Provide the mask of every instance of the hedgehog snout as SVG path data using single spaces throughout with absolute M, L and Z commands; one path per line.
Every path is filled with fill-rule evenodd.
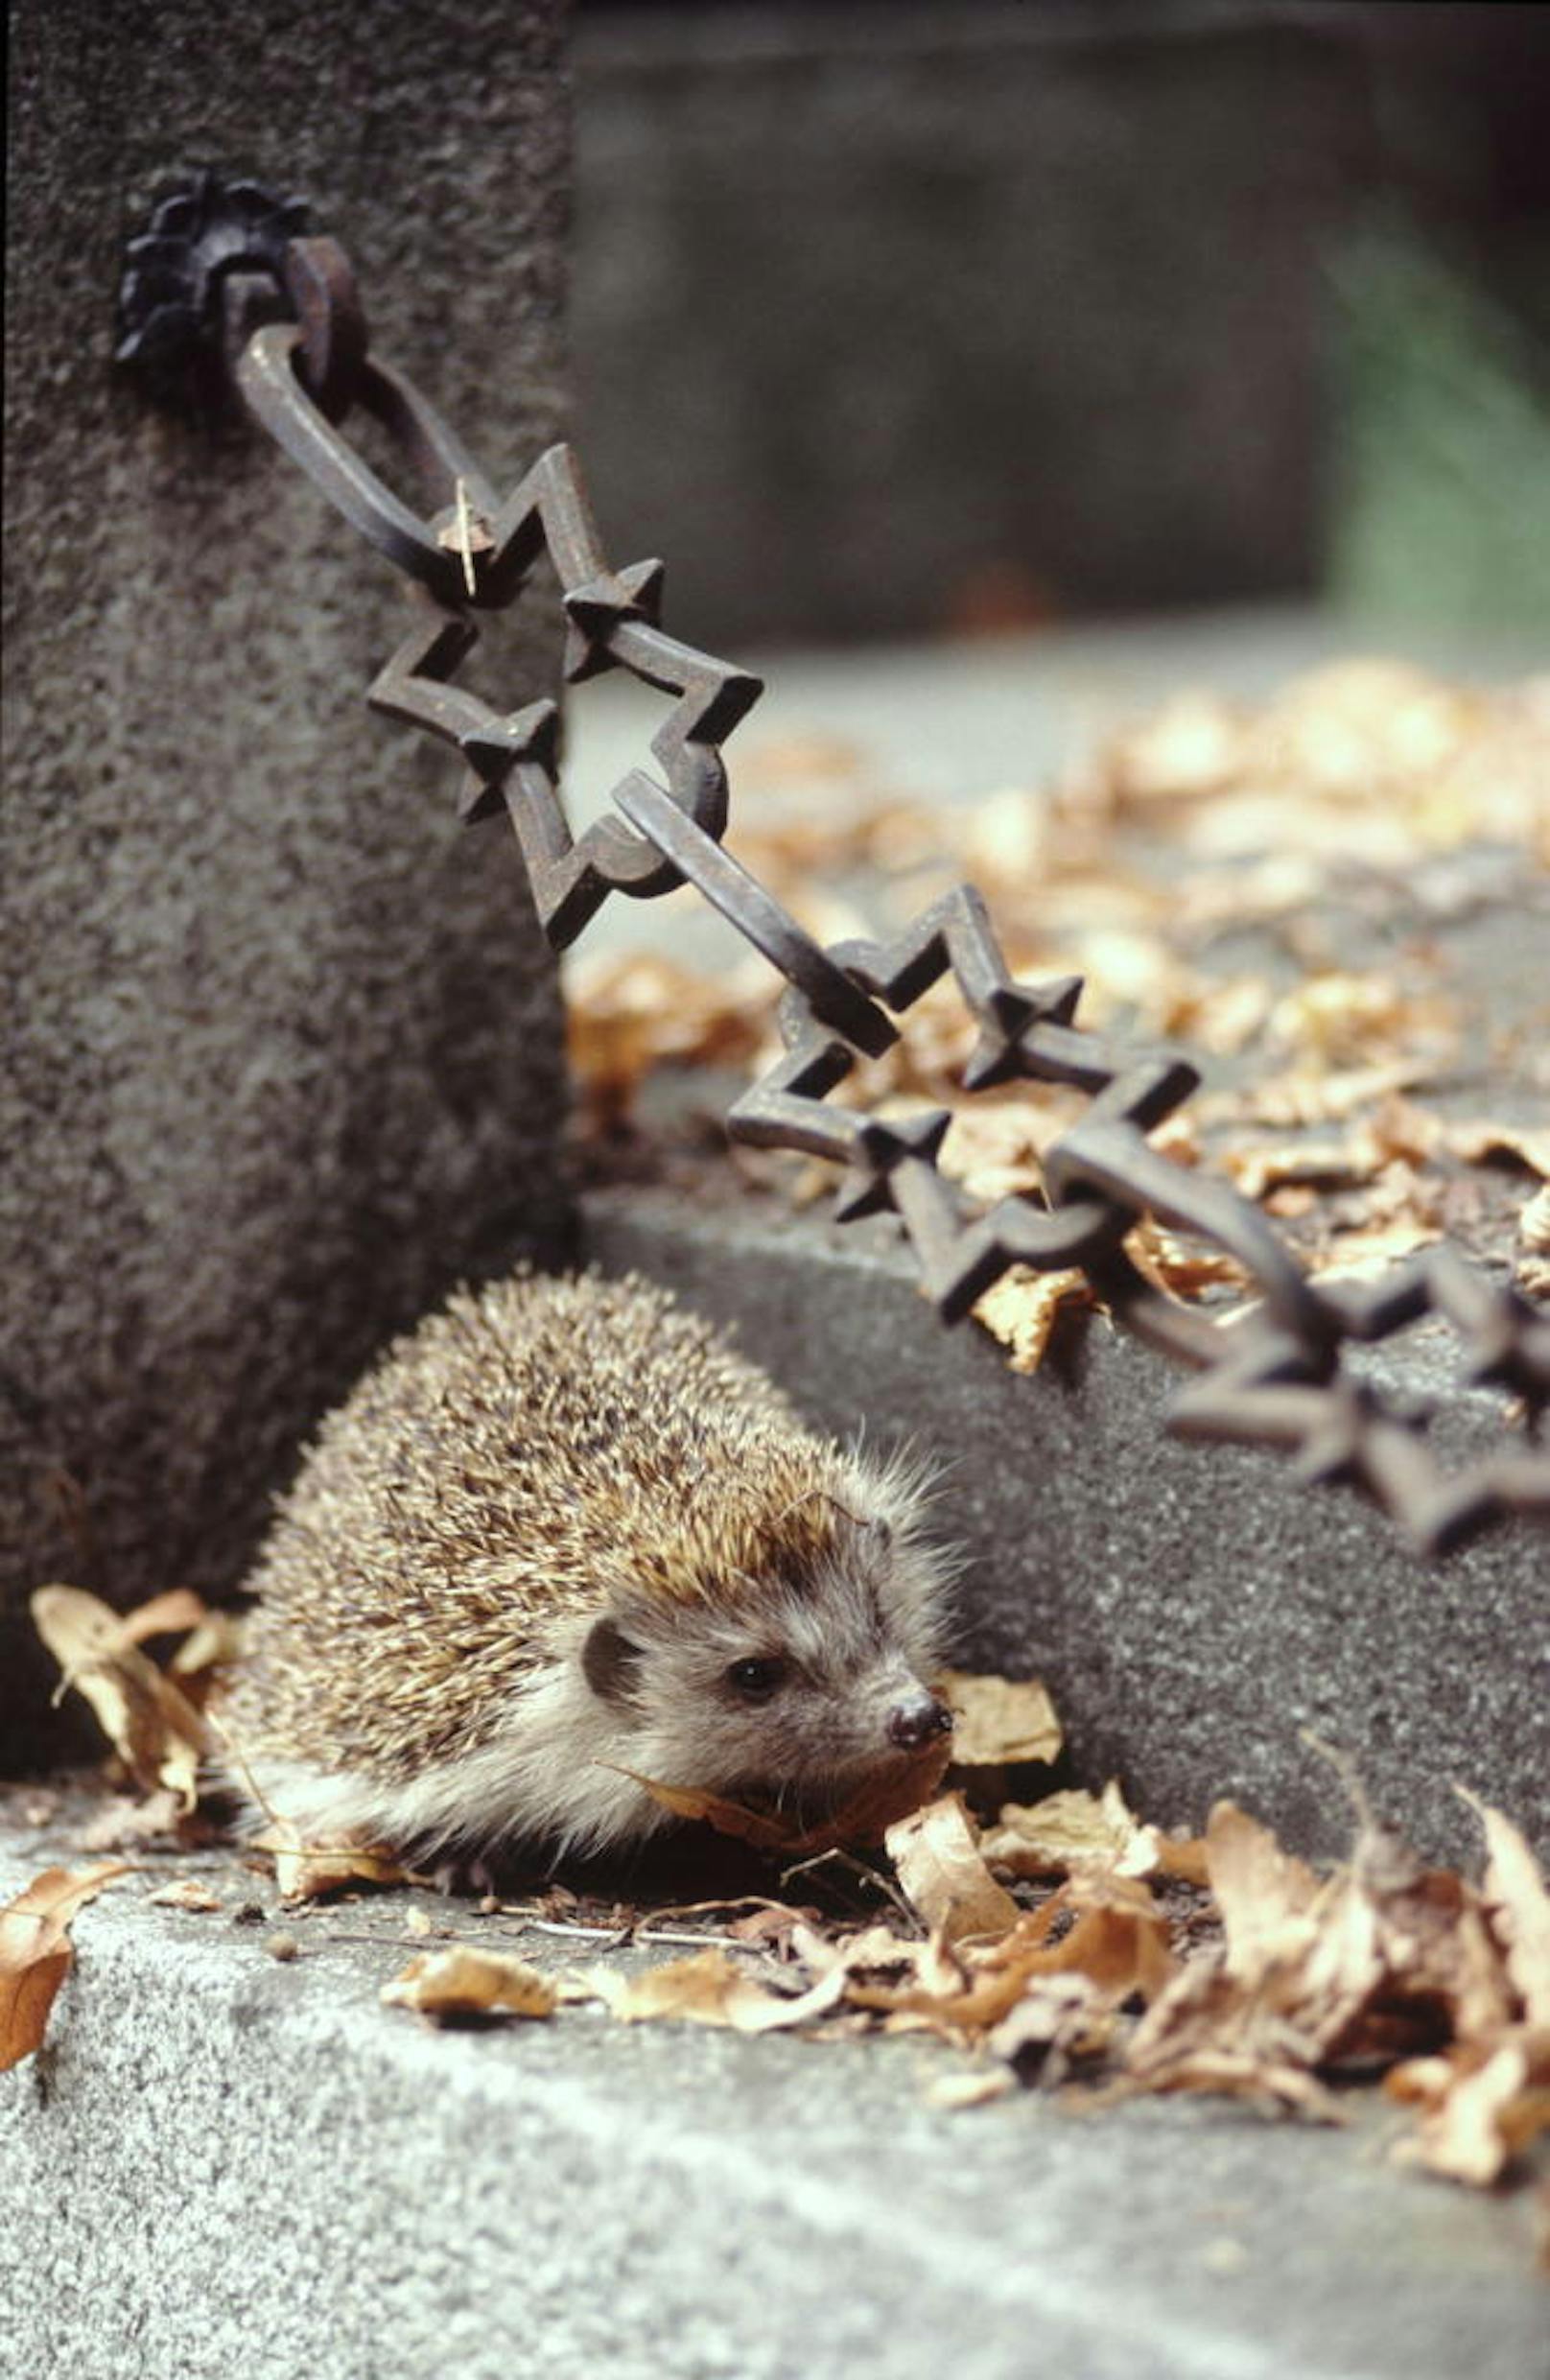
M 953 1715 L 950 1708 L 936 1696 L 924 1689 L 899 1701 L 889 1712 L 885 1724 L 888 1739 L 901 1751 L 913 1754 L 924 1750 L 941 1736 L 951 1733 L 953 1726 Z

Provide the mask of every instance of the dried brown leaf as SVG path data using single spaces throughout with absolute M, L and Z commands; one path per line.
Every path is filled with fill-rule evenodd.
M 1225 697 L 1199 690 L 1185 689 L 1171 695 L 1145 720 L 1112 735 L 1105 742 L 1098 765 L 1100 783 L 1114 808 L 1201 800 L 1223 791 L 1243 769 L 1251 717 L 1245 707 Z
M 1550 2033 L 1550 1897 L 1537 1860 L 1520 1831 L 1501 1813 L 1466 1791 L 1464 1797 L 1475 1810 L 1485 1831 L 1489 1860 L 1481 1895 L 1493 1931 L 1503 1945 L 1508 1973 L 1530 2026 Z
M 946 1795 L 889 1827 L 885 1841 L 904 1896 L 927 1927 L 950 1944 L 999 1938 L 1017 1924 L 1021 1912 L 1010 1895 L 991 1877 L 960 1794 Z
M 962 1184 L 971 1196 L 988 1203 L 1023 1191 L 1044 1195 L 1043 1155 L 1064 1130 L 1068 1118 L 1062 1106 L 1032 1090 L 955 1107 L 939 1154 L 939 1168 L 947 1177 Z M 884 1119 L 929 1112 L 933 1103 L 929 1096 L 887 1099 L 879 1108 Z
M 146 1897 L 151 1905 L 176 1908 L 190 1913 L 209 1914 L 219 1911 L 223 1905 L 222 1896 L 197 1878 L 185 1877 L 170 1881 Z
M 1204 1119 L 1250 1121 L 1277 1128 L 1310 1128 L 1346 1120 L 1378 1098 L 1410 1089 L 1424 1078 L 1429 1069 L 1417 1059 L 1404 1059 L 1362 1066 L 1320 1075 L 1299 1071 L 1269 1076 L 1249 1090 L 1202 1103 Z
M 1015 2087 L 1013 2077 L 1003 2068 L 983 2068 L 976 2071 L 950 2073 L 934 2078 L 923 2096 L 929 2107 L 951 2111 L 960 2111 L 986 2104 L 1008 2094 Z
M 191 1590 L 177 1589 L 165 1591 L 124 1615 L 121 1625 L 121 1643 L 137 1646 L 156 1635 L 180 1634 L 184 1639 L 172 1655 L 164 1673 L 194 1710 L 202 1714 L 220 1671 L 231 1665 L 241 1654 L 244 1630 L 241 1615 L 225 1611 L 211 1611 Z
M 1155 2000 L 1126 2047 L 1126 2076 L 1145 2090 L 1227 2091 L 1327 2113 L 1312 2072 L 1328 2039 L 1349 2025 L 1353 2011 L 1364 2005 L 1375 1980 L 1371 1910 L 1343 1878 L 1338 1888 L 1323 1888 L 1309 1869 L 1281 1850 L 1273 1834 L 1227 1801 L 1212 1809 L 1205 1839 L 1208 1873 L 1224 1920 L 1224 1947 L 1181 1968 Z M 1351 1914 L 1360 1920 L 1352 1940 L 1345 1940 L 1341 1922 Z
M 1042 1992 L 1049 1979 L 1080 1979 L 1048 1998 L 1049 2008 L 1094 2019 L 1137 1992 L 1149 2001 L 1166 1989 L 1175 1969 L 1165 1921 L 1144 1886 L 1130 1878 L 1095 1874 L 1063 1891 L 1038 1910 L 1021 1915 L 1016 1925 L 997 1941 L 949 1945 L 934 1935 L 901 1980 L 893 1980 L 888 1960 L 874 1951 L 870 1973 L 856 1945 L 845 1950 L 852 1977 L 847 1995 L 852 2004 L 886 2013 L 888 2030 L 928 2029 L 954 2040 L 975 2042 L 1007 2020 L 1031 1991 Z M 1057 1943 L 1048 1940 L 1057 1919 L 1074 1911 L 1076 1920 Z
M 1206 1833 L 1208 1877 L 1221 1911 L 1225 1928 L 1227 1973 L 1238 1979 L 1255 1980 L 1272 1960 L 1302 1956 L 1311 1938 L 1309 1914 L 1322 1890 L 1318 1877 L 1303 1862 L 1282 1850 L 1272 1832 L 1229 1801 L 1221 1801 L 1210 1811 Z
M 1064 1743 L 1061 1726 L 1046 1688 L 1037 1678 L 1022 1681 L 951 1670 L 939 1674 L 938 1685 L 956 1714 L 951 1756 L 954 1765 L 986 1766 L 1056 1759 Z
M 582 1981 L 591 1995 L 602 2000 L 615 2019 L 626 2023 L 662 2020 L 687 2021 L 749 2033 L 787 2029 L 809 2022 L 837 2005 L 845 1991 L 848 1970 L 838 1964 L 803 1993 L 787 1995 L 769 1990 L 724 1949 L 713 1947 L 629 1977 L 605 1968 L 594 1968 Z
M 1040 2062 L 1054 2049 L 1091 2055 L 1111 2045 L 1115 2029 L 1112 1997 L 1079 1970 L 1033 1975 L 1026 1990 L 987 2036 L 986 2045 L 995 2056 L 1011 2063 L 1026 2062 L 1030 2052 L 1037 2053 Z
M 202 1723 L 190 1702 L 134 1644 L 126 1640 L 122 1616 L 98 1598 L 69 1586 L 52 1585 L 37 1591 L 31 1599 L 32 1614 L 41 1638 L 61 1667 L 65 1685 L 76 1687 L 89 1703 L 100 1725 L 140 1786 L 149 1791 L 162 1786 L 177 1792 L 183 1810 L 193 1809 L 198 1797 L 198 1771 L 206 1747 Z
M 1200 1887 L 1207 1887 L 1209 1881 L 1207 1849 L 1205 1838 L 1175 1835 L 1157 1828 L 1151 1828 L 1160 1873 Z
M 1514 1273 L 1514 1287 L 1523 1295 L 1537 1301 L 1550 1301 L 1550 1257 L 1542 1258 L 1526 1256 L 1518 1261 Z
M 927 1801 L 939 1783 L 952 1756 L 951 1742 L 941 1742 L 864 1783 L 834 1810 L 816 1822 L 799 1814 L 758 1809 L 701 1789 L 677 1785 L 621 1767 L 620 1771 L 678 1818 L 707 1823 L 716 1830 L 763 1849 L 801 1857 L 849 1844 L 881 1843 L 890 1826 Z
M 332 1843 L 311 1842 L 294 1823 L 275 1815 L 266 1834 L 254 1838 L 252 1848 L 273 1857 L 276 1879 L 282 1900 L 294 1905 L 346 1886 L 394 1887 L 411 1879 L 393 1852 L 385 1846 L 346 1835 Z
M 555 1985 L 529 1963 L 510 1955 L 457 1944 L 444 1950 L 418 1953 L 379 1994 L 386 2004 L 410 2008 L 435 2020 L 477 2015 L 501 2014 L 537 2019 L 551 2016 L 560 2001 Z
M 1392 2072 L 1387 2085 L 1395 2097 L 1420 2102 L 1425 2110 L 1413 2139 L 1400 2144 L 1397 2155 L 1456 2180 L 1483 2188 L 1498 2180 L 1509 2160 L 1550 2126 L 1550 2037 L 1524 2029 L 1510 2034 L 1493 2050 L 1410 2062 Z
M 891 1826 L 931 1800 L 953 1756 L 951 1738 L 943 1739 L 881 1773 L 855 1791 L 828 1817 L 813 1824 L 787 1848 L 799 1857 L 848 1845 L 874 1846 L 883 1843 Z
M 1036 1372 L 1045 1358 L 1059 1312 L 1067 1306 L 1078 1310 L 1093 1306 L 1093 1292 L 1084 1273 L 1070 1267 L 1040 1272 L 1022 1264 L 1012 1266 L 972 1308 L 973 1316 L 1010 1352 L 1009 1369 L 1022 1375 Z
M 1219 1953 L 1199 1958 L 1179 1969 L 1139 2023 L 1125 2048 L 1125 2078 L 1132 2086 L 1147 2091 L 1224 2092 L 1272 2102 L 1334 2120 L 1332 2104 L 1314 2075 L 1318 2049 L 1304 2029 L 1280 2004 L 1275 1968 L 1252 1984 L 1229 1973 Z
M 1383 1161 L 1350 1139 L 1339 1142 L 1303 1142 L 1224 1149 L 1219 1162 L 1246 1199 L 1262 1201 L 1271 1190 L 1286 1185 L 1328 1186 L 1368 1180 Z
M 1045 1972 L 1080 1971 L 1116 2001 L 1136 1993 L 1152 2004 L 1170 1985 L 1178 1966 L 1170 1946 L 1168 1922 L 1141 1880 L 1115 1872 L 1092 1871 L 1077 1874 L 1069 1887 L 1069 1902 L 1078 1915 L 1069 1932 L 1045 1954 Z
M 1513 2023 L 1515 2010 L 1502 1953 L 1488 1926 L 1481 1896 L 1457 1873 L 1426 1867 L 1401 1838 L 1374 1820 L 1358 1788 L 1355 1795 L 1363 1817 L 1348 1875 L 1325 1889 L 1338 1923 L 1325 1926 L 1328 1942 L 1366 1937 L 1363 1954 L 1374 1964 L 1378 2006 L 1352 2008 L 1349 2037 L 1334 2039 L 1333 2048 L 1384 2049 L 1407 2046 L 1395 2033 L 1408 2021 L 1415 2033 L 1431 2034 L 1441 2006 L 1459 2043 L 1493 2044 Z M 1358 1975 L 1354 1964 L 1344 1980 L 1348 1997 L 1353 1997 Z
M 718 1832 L 760 1849 L 789 1850 L 798 1846 L 802 1830 L 797 1823 L 779 1814 L 761 1811 L 700 1788 L 682 1787 L 622 1768 L 620 1773 L 628 1777 L 663 1807 L 681 1820 L 706 1823 Z
M 1444 1128 L 1445 1145 L 1456 1155 L 1470 1163 L 1484 1163 L 1493 1156 L 1508 1155 L 1540 1177 L 1550 1178 L 1550 1127 L 1525 1127 L 1484 1119 L 1450 1122 Z
M 728 1921 L 725 1930 L 731 1938 L 751 1946 L 784 1952 L 790 1943 L 795 1928 L 813 1920 L 816 1912 L 777 1902 L 765 1902 Z
M 1149 1216 L 1142 1218 L 1132 1233 L 1127 1246 L 1141 1273 L 1156 1285 L 1183 1300 L 1194 1299 L 1208 1288 L 1223 1286 L 1245 1287 L 1250 1277 L 1237 1260 L 1205 1244 L 1184 1237 Z
M 1369 1229 L 1341 1233 L 1323 1250 L 1315 1253 L 1312 1268 L 1321 1280 L 1366 1277 L 1381 1274 L 1397 1261 L 1414 1253 L 1418 1248 L 1437 1242 L 1444 1236 L 1436 1224 L 1403 1219 Z
M 232 1664 L 242 1654 L 245 1633 L 242 1614 L 224 1611 L 207 1612 L 175 1653 L 169 1665 L 172 1673 L 183 1681 L 185 1690 L 193 1700 L 195 1686 L 205 1682 L 208 1673 Z
M 1244 2098 L 1256 2103 L 1273 2105 L 1330 2125 L 1346 2121 L 1338 2102 L 1305 2066 L 1247 2051 L 1214 2047 L 1208 2038 L 1143 2078 L 1145 2090 L 1165 2094 L 1190 2092 Z
M 1531 1255 L 1550 1255 L 1550 1182 L 1546 1182 L 1524 1206 L 1518 1217 L 1517 1236 L 1523 1246 Z
M 807 1971 L 819 1976 L 838 1968 L 855 1978 L 922 1980 L 930 1990 L 950 1990 L 961 1987 L 965 1971 L 961 1959 L 936 1937 L 902 1936 L 881 1920 L 856 1931 L 832 1938 L 805 1920 L 792 1929 L 791 1949 Z
M 1208 1869 L 1224 1920 L 1225 1948 L 1186 1968 L 1139 2024 L 1127 2049 L 1128 2073 L 1142 2088 L 1254 2088 L 1294 2104 L 1309 2104 L 1286 2085 L 1288 2074 L 1311 2075 L 1353 2057 L 1391 2059 L 1434 2035 L 1441 2014 L 1464 2056 L 1475 2062 L 1491 2056 L 1512 2026 L 1513 2004 L 1501 1955 L 1489 1932 L 1478 1896 L 1452 1873 L 1425 1868 L 1399 1839 L 1365 1815 L 1350 1868 L 1323 1883 L 1234 1805 L 1222 1803 L 1212 1813 L 1207 1835 Z
M 1128 1809 L 1116 1781 L 1111 1780 L 1099 1798 L 1084 1790 L 1060 1791 L 1030 1804 L 1007 1803 L 1001 1808 L 997 1826 L 985 1831 L 980 1845 L 985 1857 L 1020 1876 L 1060 1875 L 1089 1862 L 1134 1875 L 1147 1875 L 1161 1864 L 1158 1831 L 1139 1823 Z
M 109 1862 L 75 1874 L 56 1866 L 38 1876 L 0 1912 L 0 2070 L 8 2069 L 42 2046 L 51 2006 L 73 1962 L 68 1929 L 77 1912 L 113 1879 L 129 1872 L 124 1863 Z
M 928 2031 L 958 2043 L 978 2041 L 1016 2005 L 1038 1964 L 1039 1948 L 1021 1927 L 992 1948 L 1003 1954 L 994 1959 L 975 1957 L 972 1965 L 935 1938 L 913 1947 L 921 1954 L 908 1963 L 876 1952 L 868 1959 L 850 1949 L 845 1955 L 846 1999 L 851 2006 L 881 2015 L 888 2030 Z M 895 1941 L 896 1951 L 912 1947 Z
M 1262 1028 L 1274 1001 L 1270 988 L 1261 977 L 1252 976 L 1202 982 L 1192 998 L 1182 1005 L 1170 1029 L 1208 1050 L 1230 1055 L 1244 1049 Z M 1155 1138 L 1154 1145 L 1166 1145 L 1166 1153 L 1178 1159 L 1179 1150 Z
M 120 1643 L 139 1645 L 153 1636 L 163 1634 L 183 1634 L 198 1627 L 208 1616 L 207 1608 L 200 1597 L 187 1589 L 167 1590 L 123 1615 L 119 1623 Z

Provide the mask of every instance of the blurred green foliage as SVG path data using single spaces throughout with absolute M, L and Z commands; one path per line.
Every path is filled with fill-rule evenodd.
M 1336 602 L 1365 615 L 1452 625 L 1544 623 L 1550 654 L 1550 355 L 1527 327 L 1518 308 L 1444 256 L 1407 223 L 1393 221 L 1361 232 L 1334 265 L 1336 404 L 1328 583 Z M 1549 233 L 1539 256 L 1515 259 L 1515 271 L 1550 283 Z

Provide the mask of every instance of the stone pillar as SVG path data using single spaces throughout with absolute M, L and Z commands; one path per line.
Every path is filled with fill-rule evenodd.
M 301 193 L 353 256 L 379 352 L 414 375 L 502 485 L 558 430 L 569 133 L 559 0 L 434 0 L 353 11 L 261 0 L 236 12 L 179 0 L 19 0 L 12 12 L 6 463 L 8 494 L 6 850 L 0 928 L 0 1769 L 60 1748 L 24 1604 L 34 1584 L 65 1576 L 127 1605 L 174 1583 L 218 1593 L 238 1580 L 298 1439 L 374 1349 L 458 1276 L 523 1244 L 552 1252 L 565 1219 L 552 1170 L 564 1083 L 555 978 L 502 827 L 456 825 L 452 761 L 364 710 L 364 689 L 410 623 L 408 590 L 256 431 L 200 432 L 153 414 L 110 365 L 122 242 L 168 173 L 208 163 Z M 552 687 L 558 648 L 552 618 L 538 614 L 501 662 L 512 703 Z

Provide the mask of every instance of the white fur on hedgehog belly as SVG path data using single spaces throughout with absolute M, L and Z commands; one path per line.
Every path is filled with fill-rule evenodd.
M 298 1828 L 307 1844 L 320 1848 L 364 1838 L 429 1855 L 443 1850 L 488 1848 L 512 1837 L 542 1838 L 558 1855 L 605 1850 L 651 1834 L 669 1823 L 669 1814 L 621 1770 L 621 1731 L 574 1665 L 562 1662 L 532 1677 L 508 1704 L 502 1724 L 482 1746 L 398 1783 L 266 1755 L 228 1761 L 232 1782 L 260 1806 L 259 1831 L 265 1809 Z M 649 1741 L 630 1742 L 628 1764 L 637 1774 L 653 1775 Z

